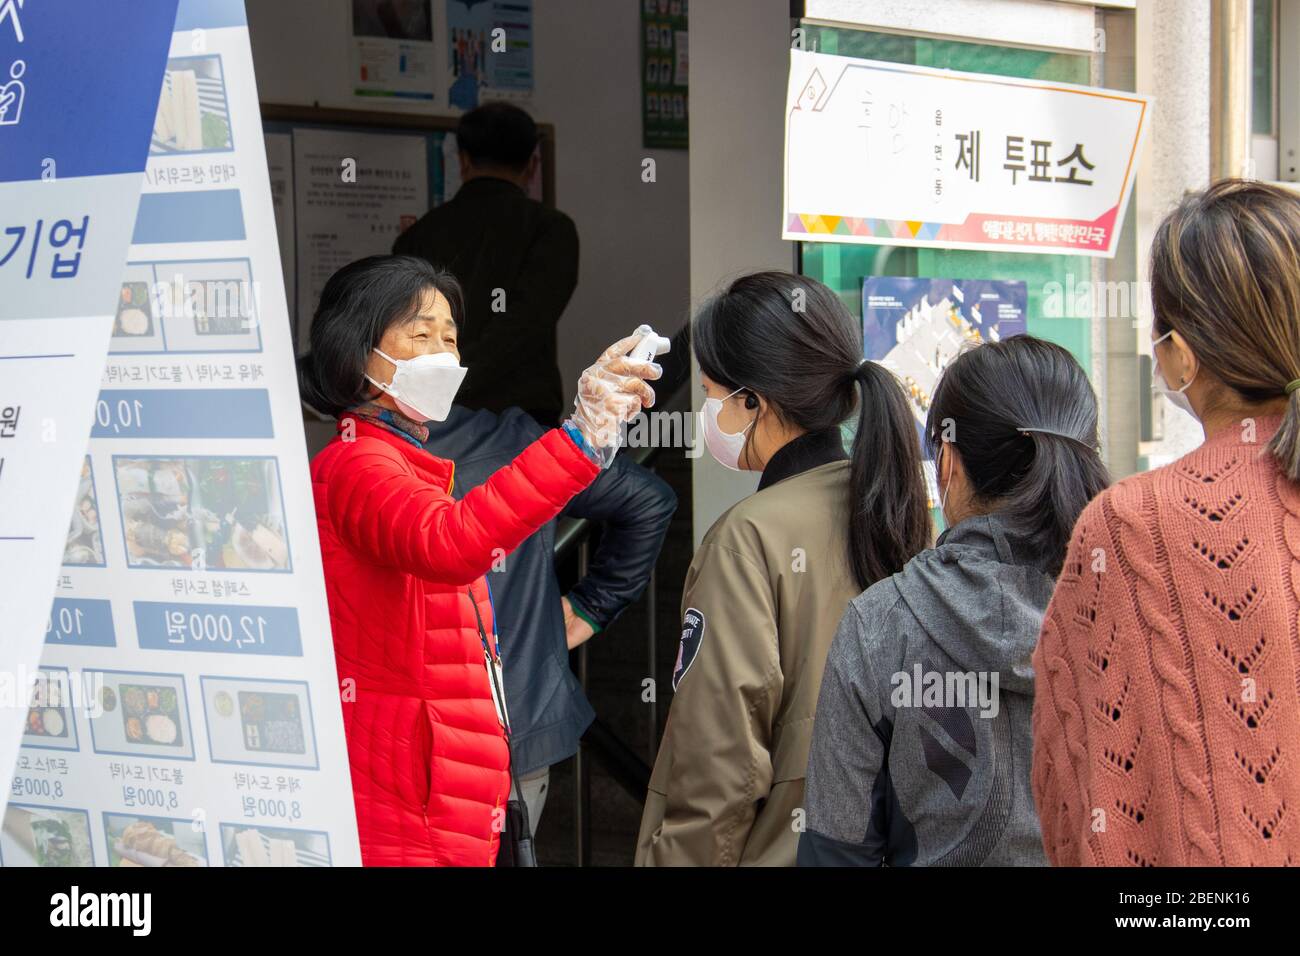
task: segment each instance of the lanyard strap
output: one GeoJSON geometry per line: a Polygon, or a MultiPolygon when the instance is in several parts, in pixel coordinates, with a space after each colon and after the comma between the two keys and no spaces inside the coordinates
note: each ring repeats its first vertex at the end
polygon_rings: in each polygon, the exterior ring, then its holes
{"type": "Polygon", "coordinates": [[[504,690],[498,678],[499,667],[501,662],[499,647],[499,641],[495,642],[496,646],[495,656],[490,646],[472,586],[467,589],[476,618],[477,626],[485,656],[485,660],[494,695],[499,704],[505,736],[508,744],[510,739],[509,721],[504,690]]]}
{"type": "Polygon", "coordinates": [[[494,665],[500,662],[499,645],[497,657],[493,661],[485,629],[471,584],[467,589],[474,611],[483,649],[486,657],[488,672],[494,694],[500,705],[504,735],[507,744],[510,778],[522,809],[525,828],[530,832],[524,835],[531,838],[531,825],[528,820],[523,792],[515,773],[510,731],[504,689],[498,679],[499,668],[494,665]]]}

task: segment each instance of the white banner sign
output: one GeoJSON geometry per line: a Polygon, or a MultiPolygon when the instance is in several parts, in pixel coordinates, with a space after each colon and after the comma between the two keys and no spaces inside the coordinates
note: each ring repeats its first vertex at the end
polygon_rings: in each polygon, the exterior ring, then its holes
{"type": "Polygon", "coordinates": [[[1140,95],[1059,83],[925,68],[794,50],[788,80],[783,229],[785,239],[1100,256],[1113,257],[1132,185],[1151,100],[1140,95]]]}

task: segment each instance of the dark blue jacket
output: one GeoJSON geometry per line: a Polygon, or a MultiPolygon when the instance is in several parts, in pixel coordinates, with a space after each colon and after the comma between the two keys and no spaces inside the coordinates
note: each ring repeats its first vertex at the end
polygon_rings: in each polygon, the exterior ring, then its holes
{"type": "MultiPolygon", "coordinates": [[[[503,569],[489,574],[503,659],[516,774],[525,774],[561,761],[576,752],[579,740],[595,715],[569,665],[560,591],[553,564],[556,524],[552,520],[506,558],[503,569]]],[[[604,522],[604,530],[585,574],[568,595],[576,611],[601,631],[641,594],[647,584],[678,501],[664,481],[622,454],[568,505],[562,515],[604,522]]],[[[430,436],[425,447],[436,456],[455,462],[453,496],[459,499],[513,459],[545,431],[532,417],[516,407],[503,412],[471,411],[456,404],[445,422],[429,422],[430,436]]]]}

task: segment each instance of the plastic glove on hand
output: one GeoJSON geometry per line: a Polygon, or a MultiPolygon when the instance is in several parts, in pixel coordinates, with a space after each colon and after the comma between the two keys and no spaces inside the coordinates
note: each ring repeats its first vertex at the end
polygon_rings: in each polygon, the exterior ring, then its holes
{"type": "Polygon", "coordinates": [[[617,450],[620,437],[620,426],[631,419],[643,408],[653,407],[656,395],[646,381],[657,379],[663,373],[658,365],[650,361],[638,362],[627,355],[648,332],[648,327],[642,326],[637,332],[612,345],[580,376],[574,410],[570,420],[602,458],[602,465],[607,467],[617,450]]]}

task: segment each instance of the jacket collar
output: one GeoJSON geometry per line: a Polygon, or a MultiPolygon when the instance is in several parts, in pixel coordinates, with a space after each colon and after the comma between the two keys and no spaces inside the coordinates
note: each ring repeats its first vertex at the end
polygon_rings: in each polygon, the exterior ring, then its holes
{"type": "Polygon", "coordinates": [[[760,491],[777,482],[823,465],[847,459],[839,427],[834,427],[820,432],[806,433],[787,443],[772,456],[762,474],[758,487],[760,491]]]}
{"type": "Polygon", "coordinates": [[[366,401],[348,410],[349,414],[386,429],[418,446],[427,441],[429,430],[426,423],[413,420],[400,412],[386,408],[373,401],[366,401]]]}
{"type": "Polygon", "coordinates": [[[1013,527],[1006,517],[997,511],[972,516],[946,529],[938,537],[935,546],[955,545],[977,553],[1005,565],[1027,565],[1040,568],[1044,567],[1044,557],[1023,534],[1013,527]]]}
{"type": "Polygon", "coordinates": [[[403,436],[358,417],[345,413],[338,419],[337,430],[340,434],[339,441],[346,440],[342,436],[348,422],[352,423],[354,437],[375,437],[396,449],[409,462],[420,477],[450,494],[454,483],[454,462],[434,456],[424,449],[413,444],[403,436]]]}
{"type": "Polygon", "coordinates": [[[456,199],[463,195],[478,194],[496,194],[513,192],[520,193],[524,192],[517,184],[508,180],[489,175],[481,175],[465,182],[457,189],[456,199]]]}

